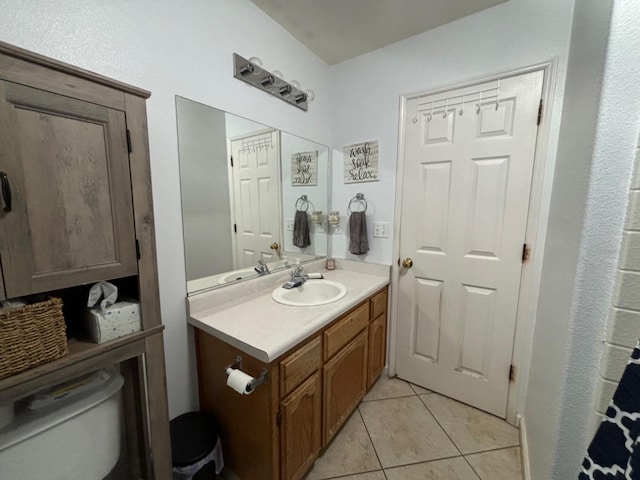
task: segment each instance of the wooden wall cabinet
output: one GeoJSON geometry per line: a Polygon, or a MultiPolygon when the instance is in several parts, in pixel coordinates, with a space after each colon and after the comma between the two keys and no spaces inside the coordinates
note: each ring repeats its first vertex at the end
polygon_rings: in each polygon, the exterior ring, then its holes
{"type": "Polygon", "coordinates": [[[269,364],[261,362],[230,345],[196,328],[196,345],[201,409],[213,414],[220,425],[220,433],[225,453],[225,463],[241,478],[256,480],[297,480],[303,478],[323,448],[327,446],[363,398],[366,392],[379,376],[385,363],[386,346],[387,287],[377,293],[334,321],[324,329],[269,364]],[[238,354],[243,357],[245,371],[254,376],[264,369],[268,371],[268,383],[258,386],[252,395],[241,396],[226,386],[225,367],[234,361],[238,354]]]}
{"type": "Polygon", "coordinates": [[[146,112],[146,102],[149,92],[101,76],[0,42],[0,168],[3,191],[0,197],[0,299],[50,292],[65,298],[65,319],[73,321],[84,306],[88,285],[103,280],[113,281],[139,299],[142,331],[98,345],[75,338],[68,339],[70,355],[0,381],[0,404],[16,401],[42,389],[112,364],[117,364],[124,378],[123,397],[129,465],[121,478],[171,480],[171,463],[163,339],[159,300],[146,112]]]}

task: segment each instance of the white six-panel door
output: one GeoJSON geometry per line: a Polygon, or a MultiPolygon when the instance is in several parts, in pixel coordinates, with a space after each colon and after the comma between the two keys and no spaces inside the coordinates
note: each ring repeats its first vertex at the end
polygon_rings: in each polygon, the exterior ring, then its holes
{"type": "Polygon", "coordinates": [[[236,268],[254,267],[259,259],[267,262],[276,260],[277,251],[270,248],[272,243],[281,243],[281,203],[279,166],[280,158],[279,136],[277,131],[269,131],[230,141],[233,160],[233,195],[236,229],[236,258],[234,264],[236,268]]]}
{"type": "Polygon", "coordinates": [[[413,260],[413,267],[400,270],[397,312],[397,372],[400,377],[499,416],[505,417],[522,263],[522,258],[537,132],[537,118],[544,72],[539,71],[488,83],[409,100],[406,105],[402,206],[399,255],[413,260]]]}

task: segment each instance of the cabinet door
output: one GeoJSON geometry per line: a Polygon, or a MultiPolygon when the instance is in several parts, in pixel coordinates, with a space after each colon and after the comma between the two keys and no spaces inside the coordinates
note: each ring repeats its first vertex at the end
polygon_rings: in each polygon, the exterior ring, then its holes
{"type": "Polygon", "coordinates": [[[349,343],[331,360],[323,368],[324,392],[324,430],[323,445],[326,446],[344,423],[364,396],[367,386],[367,355],[368,349],[367,333],[366,329],[349,343]]]}
{"type": "Polygon", "coordinates": [[[281,404],[282,423],[281,428],[281,471],[283,480],[296,480],[302,478],[318,456],[321,446],[321,393],[320,374],[317,372],[289,395],[281,404]]]}
{"type": "Polygon", "coordinates": [[[384,368],[386,357],[386,312],[374,319],[369,326],[368,376],[367,390],[372,387],[384,368]]]}
{"type": "Polygon", "coordinates": [[[60,95],[5,81],[0,83],[0,131],[3,135],[0,144],[0,171],[7,173],[12,191],[12,211],[0,213],[0,254],[7,298],[106,279],[137,274],[137,264],[125,116],[123,112],[60,95]]]}

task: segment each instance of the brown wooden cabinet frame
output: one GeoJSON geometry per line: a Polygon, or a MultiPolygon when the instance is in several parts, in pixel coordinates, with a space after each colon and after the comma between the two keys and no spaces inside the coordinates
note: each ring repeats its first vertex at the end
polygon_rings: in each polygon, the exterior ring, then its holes
{"type": "MultiPolygon", "coordinates": [[[[0,80],[19,84],[124,112],[126,120],[130,145],[129,162],[135,236],[139,254],[135,275],[137,279],[142,323],[142,331],[99,345],[73,340],[69,341],[70,355],[0,381],[0,403],[17,400],[43,388],[111,364],[118,364],[125,379],[123,395],[129,454],[133,478],[171,480],[171,456],[164,356],[163,331],[159,299],[146,110],[146,99],[150,96],[149,92],[55,60],[0,42],[0,80]]],[[[3,284],[0,275],[0,293],[9,281],[6,277],[3,284]]]]}

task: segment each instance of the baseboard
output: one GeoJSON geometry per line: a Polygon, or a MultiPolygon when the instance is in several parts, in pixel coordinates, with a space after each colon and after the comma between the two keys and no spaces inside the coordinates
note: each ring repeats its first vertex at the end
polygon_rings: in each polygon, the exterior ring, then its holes
{"type": "Polygon", "coordinates": [[[529,455],[527,439],[528,438],[527,434],[526,423],[524,416],[518,415],[520,431],[521,459],[521,464],[522,476],[523,480],[531,480],[531,476],[529,459],[529,455]]]}

